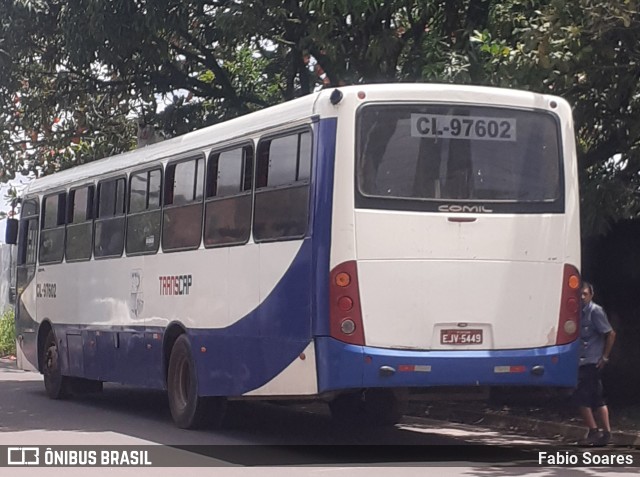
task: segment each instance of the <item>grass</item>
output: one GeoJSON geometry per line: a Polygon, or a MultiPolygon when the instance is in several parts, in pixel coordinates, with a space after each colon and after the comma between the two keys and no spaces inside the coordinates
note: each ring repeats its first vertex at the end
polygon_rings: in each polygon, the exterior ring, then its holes
{"type": "Polygon", "coordinates": [[[14,313],[13,309],[6,309],[0,317],[0,356],[15,355],[16,351],[15,332],[15,326],[14,313]]]}

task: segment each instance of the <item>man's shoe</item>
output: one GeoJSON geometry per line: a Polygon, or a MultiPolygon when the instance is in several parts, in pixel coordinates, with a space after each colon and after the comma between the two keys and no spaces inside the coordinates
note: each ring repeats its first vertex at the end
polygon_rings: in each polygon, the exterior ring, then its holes
{"type": "Polygon", "coordinates": [[[586,437],[576,443],[580,446],[596,446],[599,441],[603,439],[603,434],[597,429],[590,429],[586,437]]]}
{"type": "Polygon", "coordinates": [[[595,443],[594,446],[606,446],[610,444],[611,442],[611,433],[606,431],[602,431],[604,432],[601,432],[599,437],[597,438],[595,443]]]}

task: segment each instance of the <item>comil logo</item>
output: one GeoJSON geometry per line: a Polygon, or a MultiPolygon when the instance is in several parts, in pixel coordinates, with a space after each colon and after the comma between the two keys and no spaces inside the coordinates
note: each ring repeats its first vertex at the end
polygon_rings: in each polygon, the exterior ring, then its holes
{"type": "Polygon", "coordinates": [[[39,447],[7,447],[7,464],[15,466],[32,466],[39,465],[39,447]]]}
{"type": "Polygon", "coordinates": [[[484,205],[442,205],[437,208],[441,212],[450,212],[473,213],[492,213],[493,210],[484,205]]]}

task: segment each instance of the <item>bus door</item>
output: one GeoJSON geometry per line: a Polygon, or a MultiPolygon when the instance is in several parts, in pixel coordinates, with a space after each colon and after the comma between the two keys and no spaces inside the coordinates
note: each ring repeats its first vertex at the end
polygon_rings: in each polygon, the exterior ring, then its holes
{"type": "Polygon", "coordinates": [[[23,201],[19,227],[16,275],[16,328],[18,368],[37,370],[37,333],[38,325],[36,303],[36,275],[39,219],[37,198],[23,201]]]}

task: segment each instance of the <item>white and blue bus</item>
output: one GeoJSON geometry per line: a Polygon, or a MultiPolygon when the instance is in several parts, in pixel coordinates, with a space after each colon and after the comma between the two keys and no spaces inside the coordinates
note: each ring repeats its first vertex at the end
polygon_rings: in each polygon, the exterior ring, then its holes
{"type": "Polygon", "coordinates": [[[431,84],[358,85],[323,91],[150,146],[33,180],[23,195],[17,237],[17,337],[19,367],[43,372],[47,394],[55,400],[80,390],[99,390],[105,381],[167,390],[175,424],[185,429],[220,422],[228,399],[320,399],[328,402],[334,417],[383,424],[397,422],[409,389],[442,386],[574,386],[577,374],[579,302],[579,207],[576,155],[570,106],[558,97],[505,89],[431,84]]]}

